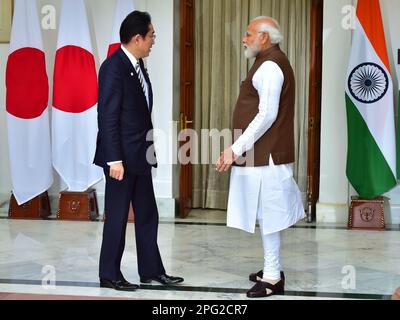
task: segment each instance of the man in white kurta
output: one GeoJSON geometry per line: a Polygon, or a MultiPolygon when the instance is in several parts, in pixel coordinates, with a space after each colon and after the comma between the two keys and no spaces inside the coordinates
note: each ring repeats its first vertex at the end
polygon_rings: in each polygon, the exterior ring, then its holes
{"type": "MultiPolygon", "coordinates": [[[[256,282],[255,286],[248,291],[247,296],[251,298],[262,297],[283,293],[285,280],[280,264],[280,232],[292,226],[305,217],[305,213],[299,189],[293,177],[293,164],[291,158],[284,155],[280,158],[281,148],[269,144],[267,139],[273,139],[267,134],[278,135],[276,145],[279,145],[279,139],[284,143],[288,143],[282,138],[287,134],[284,122],[289,123],[295,119],[281,120],[284,115],[279,113],[287,111],[281,107],[283,95],[289,86],[285,80],[285,76],[280,64],[282,53],[277,45],[282,41],[278,23],[273,19],[265,17],[259,17],[250,23],[245,37],[243,41],[247,58],[257,57],[253,72],[249,89],[242,86],[240,99],[246,103],[252,100],[246,98],[245,90],[249,90],[248,94],[251,99],[252,90],[258,95],[257,102],[258,111],[255,116],[245,128],[244,132],[235,142],[232,147],[226,150],[218,161],[217,166],[218,172],[227,171],[234,162],[253,149],[257,149],[255,163],[243,167],[237,166],[232,167],[228,208],[227,226],[251,233],[255,233],[257,219],[259,223],[264,249],[264,257],[265,263],[262,271],[250,275],[250,280],[256,282]],[[265,153],[259,149],[266,145],[265,153]],[[275,159],[284,164],[274,164],[275,159]],[[277,147],[280,151],[273,154],[277,147]],[[269,132],[274,125],[273,133],[269,132]]],[[[291,102],[291,112],[294,116],[294,96],[291,102]]],[[[289,71],[293,72],[288,62],[289,71]]],[[[251,112],[251,109],[243,111],[251,112]]],[[[250,153],[247,157],[254,155],[250,153]]]]}

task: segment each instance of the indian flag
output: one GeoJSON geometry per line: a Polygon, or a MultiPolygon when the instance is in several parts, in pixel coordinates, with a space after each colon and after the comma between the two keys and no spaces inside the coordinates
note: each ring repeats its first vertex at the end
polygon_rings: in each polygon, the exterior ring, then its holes
{"type": "MultiPolygon", "coordinates": [[[[397,119],[397,179],[400,179],[400,92],[399,90],[398,100],[397,119]]],[[[399,84],[400,82],[400,77],[399,79],[399,84]]]]}
{"type": "Polygon", "coordinates": [[[379,0],[358,0],[357,10],[356,27],[354,32],[346,89],[346,98],[348,125],[348,144],[347,175],[350,182],[361,198],[372,199],[382,195],[397,185],[396,148],[395,117],[394,106],[393,85],[392,81],[379,0]]]}

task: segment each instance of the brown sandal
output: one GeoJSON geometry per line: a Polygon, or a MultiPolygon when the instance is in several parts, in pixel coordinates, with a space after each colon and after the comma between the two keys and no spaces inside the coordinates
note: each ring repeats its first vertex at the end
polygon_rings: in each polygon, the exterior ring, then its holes
{"type": "Polygon", "coordinates": [[[274,295],[280,295],[284,294],[284,284],[282,278],[278,283],[274,285],[270,283],[261,281],[258,281],[247,293],[247,297],[250,298],[261,298],[268,297],[274,295]],[[271,293],[267,293],[267,289],[268,289],[272,291],[271,293]]]}

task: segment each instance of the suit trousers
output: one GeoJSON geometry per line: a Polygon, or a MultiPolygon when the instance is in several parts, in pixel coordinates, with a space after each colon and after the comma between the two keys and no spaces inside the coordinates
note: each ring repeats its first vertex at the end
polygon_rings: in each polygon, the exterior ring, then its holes
{"type": "Polygon", "coordinates": [[[153,277],[165,274],[165,270],[162,261],[157,242],[159,217],[154,192],[151,173],[144,175],[134,175],[126,173],[123,181],[119,181],[109,176],[109,170],[104,170],[106,178],[105,203],[105,210],[106,216],[103,233],[103,239],[100,258],[100,267],[99,274],[100,278],[117,281],[123,279],[121,268],[121,262],[125,246],[126,231],[128,219],[130,203],[132,202],[135,215],[135,231],[137,255],[138,271],[140,277],[153,277]]]}

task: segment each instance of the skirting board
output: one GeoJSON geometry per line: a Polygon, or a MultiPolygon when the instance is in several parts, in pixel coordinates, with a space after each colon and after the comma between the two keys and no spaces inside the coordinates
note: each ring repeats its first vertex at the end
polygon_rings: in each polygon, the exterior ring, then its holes
{"type": "Polygon", "coordinates": [[[340,205],[342,204],[326,204],[318,202],[316,208],[316,216],[317,224],[331,223],[336,224],[346,224],[348,220],[348,205],[346,204],[340,205]]]}
{"type": "MultiPolygon", "coordinates": [[[[176,208],[177,208],[175,199],[170,199],[158,198],[156,199],[160,218],[176,218],[176,208]]],[[[8,213],[9,204],[10,196],[9,194],[0,194],[0,213],[4,215],[8,213]]],[[[52,214],[53,218],[55,216],[57,211],[59,198],[58,195],[50,195],[50,202],[52,214]]],[[[99,208],[100,217],[103,215],[104,207],[104,195],[100,194],[97,194],[97,197],[99,208]]]]}
{"type": "MultiPolygon", "coordinates": [[[[342,225],[347,225],[348,221],[349,208],[348,204],[333,204],[317,203],[317,214],[316,212],[317,220],[317,224],[332,223],[342,225]]],[[[388,201],[385,201],[385,223],[391,225],[400,224],[400,205],[396,204],[389,205],[388,201]]]]}

